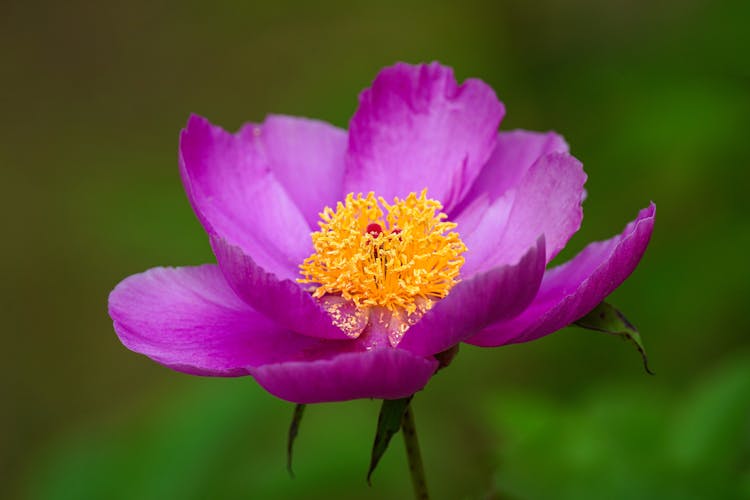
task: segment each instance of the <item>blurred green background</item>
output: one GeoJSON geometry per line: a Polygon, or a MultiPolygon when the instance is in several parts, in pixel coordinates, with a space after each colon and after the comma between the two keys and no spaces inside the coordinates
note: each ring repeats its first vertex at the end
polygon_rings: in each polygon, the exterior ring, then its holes
{"type": "Polygon", "coordinates": [[[400,438],[395,439],[368,489],[364,481],[378,408],[377,401],[358,401],[309,407],[297,443],[294,480],[285,472],[285,435],[293,406],[269,396],[250,379],[201,379],[175,373],[127,350],[117,340],[106,312],[107,293],[120,279],[153,266],[197,264],[213,260],[207,240],[182,191],[177,169],[177,135],[191,111],[233,130],[270,112],[315,117],[345,127],[356,106],[356,97],[382,66],[401,60],[412,62],[438,60],[454,67],[459,78],[479,77],[493,86],[509,110],[501,128],[555,129],[564,135],[590,175],[583,228],[561,258],[567,258],[591,240],[611,237],[652,199],[658,204],[656,232],[639,270],[610,299],[640,327],[656,376],[644,375],[636,350],[616,338],[571,328],[533,343],[491,350],[464,347],[452,366],[435,378],[414,402],[429,484],[436,498],[582,499],[750,498],[750,346],[748,250],[750,246],[748,132],[750,128],[750,1],[600,1],[592,0],[417,2],[151,2],[6,2],[0,3],[0,159],[4,229],[2,295],[4,360],[0,366],[0,496],[37,499],[360,498],[409,498],[410,487],[400,438]]]}

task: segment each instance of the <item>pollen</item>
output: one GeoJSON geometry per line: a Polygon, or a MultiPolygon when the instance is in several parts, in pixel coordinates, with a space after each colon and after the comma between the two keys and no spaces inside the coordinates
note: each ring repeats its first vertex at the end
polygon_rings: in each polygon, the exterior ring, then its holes
{"type": "Polygon", "coordinates": [[[371,192],[364,196],[351,193],[333,209],[327,206],[320,215],[319,230],[311,234],[315,252],[300,265],[302,277],[297,281],[311,285],[312,295],[319,298],[329,294],[335,294],[353,302],[359,309],[382,307],[398,315],[409,314],[429,306],[433,301],[445,297],[457,282],[467,248],[455,230],[457,224],[447,221],[440,202],[428,197],[424,189],[419,195],[411,193],[404,199],[394,198],[392,205],[371,192]]]}

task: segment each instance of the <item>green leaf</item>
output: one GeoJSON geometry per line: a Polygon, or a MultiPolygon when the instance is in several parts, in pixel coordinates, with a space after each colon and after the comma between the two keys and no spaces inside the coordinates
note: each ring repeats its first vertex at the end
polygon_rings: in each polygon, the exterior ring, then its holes
{"type": "Polygon", "coordinates": [[[293,418],[289,428],[287,447],[287,469],[291,477],[294,477],[294,473],[292,467],[293,445],[295,439],[298,433],[300,423],[303,416],[306,405],[304,404],[297,404],[294,409],[293,418]]]}
{"type": "Polygon", "coordinates": [[[367,481],[371,486],[371,476],[388,446],[391,439],[400,429],[403,416],[412,398],[412,396],[396,400],[383,400],[378,420],[376,434],[373,445],[371,456],[371,460],[367,475],[367,481]]]}
{"type": "Polygon", "coordinates": [[[593,310],[588,314],[574,323],[576,326],[609,334],[618,336],[633,343],[639,352],[642,358],[645,371],[650,374],[654,375],[648,364],[648,359],[639,332],[622,313],[613,306],[603,301],[593,310]]]}

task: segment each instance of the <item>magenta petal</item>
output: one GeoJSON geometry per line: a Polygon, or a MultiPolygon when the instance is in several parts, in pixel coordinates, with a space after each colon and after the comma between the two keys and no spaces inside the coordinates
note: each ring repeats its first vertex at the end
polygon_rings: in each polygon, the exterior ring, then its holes
{"type": "Polygon", "coordinates": [[[392,399],[407,397],[422,389],[436,370],[438,363],[434,358],[424,358],[399,349],[381,348],[368,351],[342,354],[331,359],[311,361],[297,361],[266,365],[251,369],[251,373],[261,386],[276,397],[296,403],[312,403],[342,401],[361,398],[392,399]]]}
{"type": "Polygon", "coordinates": [[[431,355],[441,352],[470,337],[493,322],[515,316],[525,309],[537,293],[544,272],[545,260],[545,249],[544,238],[540,237],[517,264],[499,267],[477,275],[456,285],[445,299],[440,300],[423,318],[406,332],[398,347],[422,355],[431,355]]]}
{"type": "Polygon", "coordinates": [[[302,289],[299,284],[288,279],[280,279],[271,273],[267,272],[239,248],[216,236],[211,236],[211,244],[219,265],[231,287],[238,296],[255,309],[284,327],[304,335],[328,339],[349,339],[358,336],[361,331],[344,331],[334,325],[331,317],[310,294],[302,289]]]}
{"type": "Polygon", "coordinates": [[[550,153],[537,160],[525,174],[515,190],[515,198],[505,231],[503,245],[506,256],[519,254],[540,232],[545,235],[547,263],[551,261],[567,243],[570,238],[580,227],[583,216],[582,205],[585,181],[587,177],[580,162],[568,153],[550,153]]]}
{"type": "MultiPolygon", "coordinates": [[[[462,236],[469,250],[466,255],[466,272],[470,273],[477,269],[485,269],[488,265],[495,266],[517,261],[541,233],[545,235],[547,263],[562,249],[573,234],[579,229],[583,216],[582,208],[583,188],[586,178],[581,163],[573,157],[564,153],[551,153],[539,159],[525,174],[518,185],[495,200],[478,223],[473,223],[473,229],[470,233],[462,232],[462,236]]],[[[464,218],[472,218],[475,211],[471,206],[456,221],[461,229],[464,218]]],[[[480,197],[474,204],[483,202],[480,197]]]]}
{"type": "Polygon", "coordinates": [[[295,202],[310,226],[317,230],[318,215],[325,206],[335,207],[337,202],[343,198],[344,159],[347,146],[347,132],[321,121],[287,116],[271,115],[265,121],[262,127],[261,139],[265,147],[274,175],[295,202]]]}
{"type": "Polygon", "coordinates": [[[611,293],[633,272],[643,255],[651,237],[655,219],[655,206],[652,202],[649,207],[641,211],[636,219],[628,225],[620,235],[605,241],[592,243],[569,262],[548,271],[545,275],[537,297],[523,313],[512,319],[494,324],[466,342],[481,346],[494,346],[529,341],[559,330],[587,314],[611,293]]]}
{"type": "Polygon", "coordinates": [[[494,148],[499,124],[504,114],[504,108],[491,88],[479,80],[469,79],[459,86],[451,69],[435,63],[415,66],[399,63],[380,72],[369,89],[362,92],[358,108],[350,123],[345,182],[347,192],[374,192],[390,201],[395,196],[404,197],[409,193],[428,188],[429,197],[441,200],[447,211],[461,201],[494,148]]]}
{"type": "MultiPolygon", "coordinates": [[[[568,153],[568,145],[562,137],[553,132],[542,133],[520,130],[498,133],[497,144],[491,156],[473,185],[470,192],[456,210],[453,218],[458,224],[458,229],[469,250],[462,272],[467,277],[500,264],[518,256],[511,252],[504,254],[499,252],[506,252],[501,244],[511,211],[516,199],[515,192],[531,167],[541,158],[550,153],[568,153]]],[[[535,238],[541,231],[530,231],[530,238],[535,238]]],[[[532,239],[527,239],[517,247],[524,248],[532,239]]]]}
{"type": "Polygon", "coordinates": [[[511,211],[513,207],[514,197],[507,194],[492,201],[486,196],[475,198],[471,204],[463,209],[460,215],[455,221],[459,232],[468,249],[465,255],[465,263],[461,270],[462,276],[471,277],[476,273],[490,269],[510,260],[515,255],[510,252],[504,253],[502,245],[511,211]]]}
{"type": "Polygon", "coordinates": [[[469,194],[461,205],[463,207],[476,198],[485,194],[491,202],[519,184],[524,175],[536,161],[547,154],[555,152],[566,153],[570,150],[564,139],[559,135],[553,132],[544,133],[519,130],[498,133],[497,142],[494,150],[475,181],[469,194]]]}
{"type": "Polygon", "coordinates": [[[109,313],[114,323],[115,330],[123,344],[131,350],[145,355],[157,362],[179,371],[197,375],[216,376],[232,376],[247,375],[249,366],[278,362],[294,357],[301,351],[317,348],[322,341],[285,331],[272,321],[252,309],[233,293],[216,265],[204,265],[196,267],[170,268],[156,268],[127,278],[117,285],[109,297],[109,313]]]}
{"type": "Polygon", "coordinates": [[[261,127],[249,125],[233,135],[213,125],[203,118],[193,115],[180,136],[180,166],[186,191],[197,216],[209,234],[215,234],[240,247],[262,267],[283,278],[294,278],[298,275],[297,265],[312,252],[309,226],[297,207],[272,173],[270,161],[260,140],[261,127]]]}

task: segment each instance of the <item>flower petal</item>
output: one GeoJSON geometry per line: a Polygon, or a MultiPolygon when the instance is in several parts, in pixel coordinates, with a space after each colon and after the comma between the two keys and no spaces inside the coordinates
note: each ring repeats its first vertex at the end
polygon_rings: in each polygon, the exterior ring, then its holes
{"type": "Polygon", "coordinates": [[[344,159],[347,146],[347,132],[322,121],[286,116],[272,115],[267,117],[262,127],[261,139],[265,147],[274,175],[293,199],[307,221],[310,227],[317,229],[318,215],[325,206],[335,207],[336,203],[343,198],[344,159]]]}
{"type": "Polygon", "coordinates": [[[461,282],[452,289],[446,298],[438,301],[428,313],[405,333],[399,347],[420,355],[432,355],[443,351],[473,335],[493,322],[515,316],[525,309],[537,293],[544,272],[545,260],[545,250],[544,238],[540,237],[536,243],[516,264],[498,267],[461,282]]]}
{"type": "Polygon", "coordinates": [[[518,185],[531,166],[539,159],[547,154],[555,152],[562,153],[569,153],[569,148],[563,137],[553,132],[546,133],[520,130],[498,133],[497,143],[489,159],[476,179],[470,191],[457,210],[456,214],[476,198],[485,195],[491,202],[518,185]]]}
{"type": "Polygon", "coordinates": [[[192,115],[180,138],[180,167],[186,191],[198,218],[209,233],[218,235],[241,248],[265,269],[283,278],[292,278],[298,275],[297,265],[312,252],[309,226],[297,207],[272,173],[270,161],[260,141],[261,128],[253,125],[244,126],[235,136],[211,124],[206,119],[192,115]]]}
{"type": "Polygon", "coordinates": [[[468,251],[464,254],[465,262],[461,270],[461,274],[469,278],[478,273],[495,267],[505,260],[502,252],[498,255],[504,235],[504,231],[509,219],[515,197],[510,193],[502,196],[493,201],[487,196],[476,197],[471,204],[463,209],[460,216],[456,221],[458,231],[467,247],[468,251]]]}
{"type": "Polygon", "coordinates": [[[175,370],[196,375],[217,376],[232,376],[247,375],[249,366],[277,362],[297,356],[300,351],[317,348],[323,341],[287,332],[272,321],[250,308],[233,293],[216,264],[194,267],[172,268],[155,268],[127,278],[117,285],[109,297],[109,312],[120,340],[127,347],[175,370]]]}
{"type": "Polygon", "coordinates": [[[252,309],[234,294],[216,265],[204,265],[199,267],[156,268],[123,280],[110,294],[109,309],[116,332],[125,346],[175,370],[195,375],[216,376],[231,376],[252,375],[271,393],[285,399],[300,403],[345,400],[365,397],[382,398],[400,398],[414,393],[424,386],[437,367],[437,361],[392,348],[372,347],[383,343],[371,338],[343,341],[315,339],[287,331],[252,309]]]}
{"type": "MultiPolygon", "coordinates": [[[[570,155],[563,153],[552,153],[538,159],[525,174],[517,186],[494,200],[478,222],[470,222],[468,226],[474,228],[469,234],[461,233],[469,251],[466,255],[466,270],[467,276],[476,271],[517,261],[540,234],[544,234],[547,247],[547,262],[551,261],[579,228],[583,217],[582,207],[583,189],[586,177],[580,162],[570,155]]],[[[456,221],[460,232],[464,219],[475,219],[477,210],[470,206],[456,221]]],[[[488,203],[482,198],[478,198],[473,204],[488,203]]]]}
{"type": "MultiPolygon", "coordinates": [[[[304,335],[328,339],[348,339],[357,337],[365,325],[361,322],[355,322],[346,332],[333,323],[334,318],[307,292],[302,289],[299,284],[289,279],[281,279],[265,270],[239,248],[216,236],[211,235],[210,241],[219,265],[230,286],[239,297],[255,309],[284,327],[304,335]]],[[[339,324],[348,324],[345,319],[339,324]]]]}
{"type": "Polygon", "coordinates": [[[633,272],[644,253],[651,236],[655,219],[655,205],[653,204],[640,212],[637,218],[627,226],[621,234],[609,240],[590,244],[572,260],[546,273],[537,296],[529,307],[519,316],[493,325],[466,341],[478,346],[496,346],[533,340],[561,329],[587,314],[611,293],[633,272]]]}
{"type": "Polygon", "coordinates": [[[297,361],[266,365],[251,369],[251,373],[261,386],[274,395],[285,400],[301,404],[341,401],[363,398],[390,399],[397,399],[409,396],[423,388],[437,368],[438,362],[433,358],[424,358],[399,349],[387,348],[381,348],[368,351],[347,353],[329,359],[306,362],[297,361]]]}
{"type": "Polygon", "coordinates": [[[457,85],[452,69],[434,63],[416,66],[399,63],[380,72],[369,89],[362,92],[358,108],[350,123],[345,182],[346,191],[355,193],[372,191],[388,200],[427,188],[430,197],[440,200],[447,211],[460,202],[494,149],[499,124],[504,114],[504,108],[491,88],[480,80],[468,79],[461,86],[457,85]]]}

